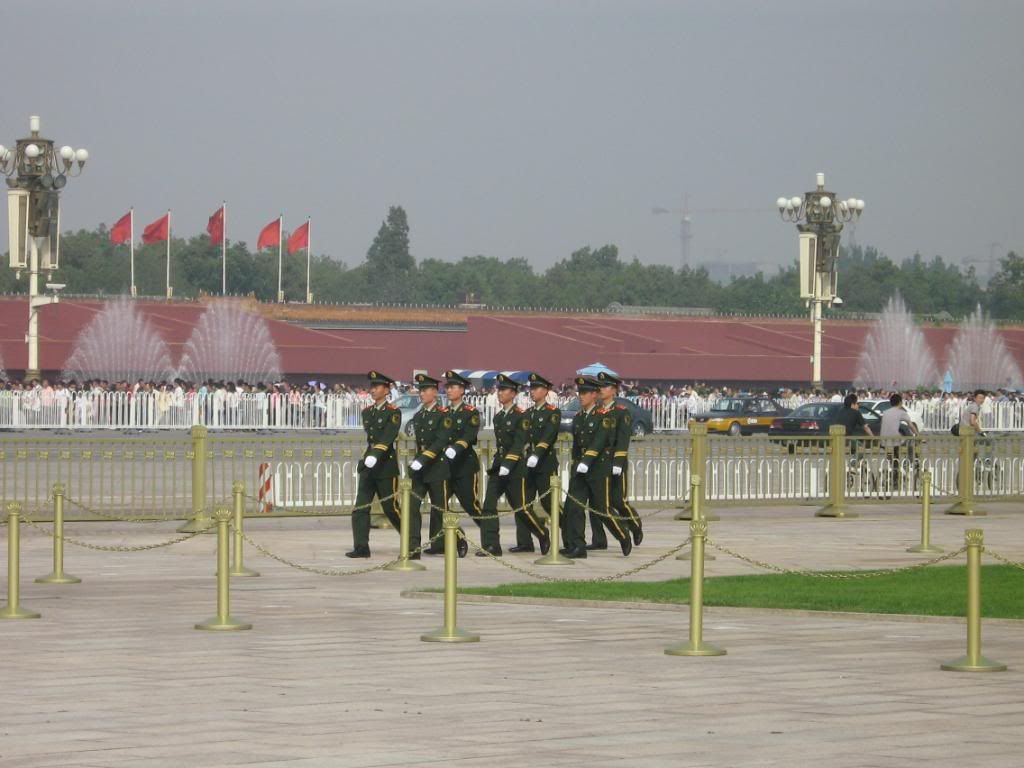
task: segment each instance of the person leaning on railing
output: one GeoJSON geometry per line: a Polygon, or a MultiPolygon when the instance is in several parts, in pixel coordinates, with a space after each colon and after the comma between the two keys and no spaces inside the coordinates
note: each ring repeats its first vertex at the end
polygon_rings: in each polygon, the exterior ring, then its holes
{"type": "Polygon", "coordinates": [[[913,442],[900,438],[917,437],[918,431],[909,414],[902,406],[902,396],[898,393],[894,393],[889,398],[890,408],[883,413],[880,426],[880,435],[887,447],[887,454],[892,461],[894,469],[899,467],[901,444],[906,443],[908,460],[914,461],[914,447],[913,442]]]}

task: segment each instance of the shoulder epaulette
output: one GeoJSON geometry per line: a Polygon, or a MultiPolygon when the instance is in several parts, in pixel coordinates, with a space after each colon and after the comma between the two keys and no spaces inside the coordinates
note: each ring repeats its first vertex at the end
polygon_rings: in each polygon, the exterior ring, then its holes
{"type": "Polygon", "coordinates": [[[388,402],[385,406],[387,409],[392,410],[398,410],[396,406],[392,403],[388,402]]]}
{"type": "Polygon", "coordinates": [[[599,414],[604,414],[608,413],[608,409],[601,407],[595,408],[595,412],[599,414]]]}
{"type": "Polygon", "coordinates": [[[439,412],[444,413],[448,412],[448,409],[444,406],[437,406],[435,410],[439,412]]]}
{"type": "Polygon", "coordinates": [[[468,411],[474,411],[476,410],[474,406],[468,404],[464,404],[466,405],[463,405],[463,410],[468,411]]]}
{"type": "Polygon", "coordinates": [[[553,404],[547,403],[549,404],[545,404],[545,408],[548,410],[556,410],[555,406],[551,405],[553,404]]]}
{"type": "Polygon", "coordinates": [[[615,407],[618,410],[626,410],[626,406],[625,406],[621,404],[616,404],[615,407]]]}
{"type": "Polygon", "coordinates": [[[517,406],[514,406],[514,409],[513,409],[515,413],[520,414],[524,413],[523,409],[517,406]]]}

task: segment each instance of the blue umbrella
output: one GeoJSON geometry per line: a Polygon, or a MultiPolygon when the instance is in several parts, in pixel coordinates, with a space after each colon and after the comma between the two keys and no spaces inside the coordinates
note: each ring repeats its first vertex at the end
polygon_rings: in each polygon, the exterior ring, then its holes
{"type": "Polygon", "coordinates": [[[576,371],[577,375],[586,376],[595,376],[599,373],[603,372],[618,377],[618,374],[604,364],[599,362],[594,362],[576,371]]]}

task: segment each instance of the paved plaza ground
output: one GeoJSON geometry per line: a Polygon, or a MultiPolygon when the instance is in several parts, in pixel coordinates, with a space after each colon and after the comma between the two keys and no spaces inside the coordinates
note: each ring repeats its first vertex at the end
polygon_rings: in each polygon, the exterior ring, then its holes
{"type": "MultiPolygon", "coordinates": [[[[252,631],[217,634],[192,629],[215,612],[213,538],[206,535],[172,547],[133,554],[105,553],[68,546],[66,568],[84,581],[71,587],[34,584],[31,579],[50,570],[50,540],[29,529],[24,535],[22,603],[44,614],[40,620],[0,622],[0,764],[1,768],[170,767],[249,765],[265,768],[332,768],[394,766],[568,767],[757,766],[978,766],[984,768],[1020,766],[1024,752],[1024,622],[989,621],[983,631],[985,654],[1010,665],[1010,671],[991,675],[941,672],[938,664],[965,652],[963,620],[834,615],[743,609],[707,609],[705,638],[729,650],[723,658],[684,658],[665,656],[662,649],[687,637],[686,607],[639,608],[466,602],[460,605],[459,625],[482,634],[481,643],[452,646],[424,643],[418,637],[441,624],[441,605],[436,596],[402,597],[403,590],[441,586],[442,560],[428,557],[424,574],[381,572],[335,579],[296,571],[248,551],[246,562],[263,576],[233,581],[233,613],[255,625],[252,631]]],[[[710,534],[723,544],[773,563],[819,568],[899,566],[922,559],[904,551],[918,536],[917,510],[911,506],[869,507],[854,521],[814,519],[812,506],[774,509],[723,508],[710,534]]],[[[341,556],[351,543],[348,518],[251,521],[251,537],[293,560],[321,566],[363,567],[341,556]]],[[[1024,561],[1024,514],[1018,505],[1002,504],[978,520],[937,515],[932,541],[948,549],[959,547],[966,527],[982,527],[992,549],[1024,561]]],[[[648,538],[627,561],[611,550],[566,569],[543,569],[572,577],[605,575],[644,562],[683,540],[688,528],[666,512],[647,519],[648,538]]],[[[140,544],[172,537],[173,525],[69,524],[68,534],[101,544],[140,544]]],[[[460,561],[461,583],[476,586],[524,579],[492,562],[472,557],[460,561]]],[[[371,534],[375,563],[395,556],[397,535],[387,529],[371,534]]],[[[658,579],[688,574],[689,564],[670,559],[633,578],[658,579]]],[[[747,565],[720,556],[707,567],[709,575],[753,572],[747,565]]],[[[504,525],[504,545],[514,542],[510,524],[504,525]]],[[[507,556],[525,566],[533,559],[507,556]]]]}

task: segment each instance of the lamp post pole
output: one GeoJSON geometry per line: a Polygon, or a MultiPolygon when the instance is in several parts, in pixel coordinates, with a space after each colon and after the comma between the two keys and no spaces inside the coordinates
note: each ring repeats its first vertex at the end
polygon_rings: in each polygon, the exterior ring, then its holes
{"type": "MultiPolygon", "coordinates": [[[[38,308],[59,301],[57,296],[40,295],[39,278],[42,269],[50,274],[59,267],[59,235],[60,225],[59,192],[66,184],[68,177],[80,175],[89,155],[86,149],[76,150],[66,145],[55,151],[53,141],[40,136],[40,120],[38,116],[31,116],[29,137],[17,140],[14,150],[0,145],[0,171],[7,177],[8,195],[10,265],[19,277],[22,270],[28,269],[29,316],[26,337],[27,348],[26,379],[32,379],[40,377],[38,345],[38,308]]],[[[47,286],[59,291],[62,285],[52,284],[47,286]]]]}
{"type": "Polygon", "coordinates": [[[796,223],[800,242],[800,296],[808,303],[813,331],[811,366],[812,388],[823,389],[822,356],[822,308],[825,303],[831,306],[843,303],[837,293],[837,268],[839,252],[839,240],[843,224],[859,218],[864,208],[864,200],[853,198],[837,201],[835,194],[826,190],[824,172],[816,175],[816,190],[805,193],[803,197],[780,197],[776,202],[781,218],[785,221],[796,223]]]}

